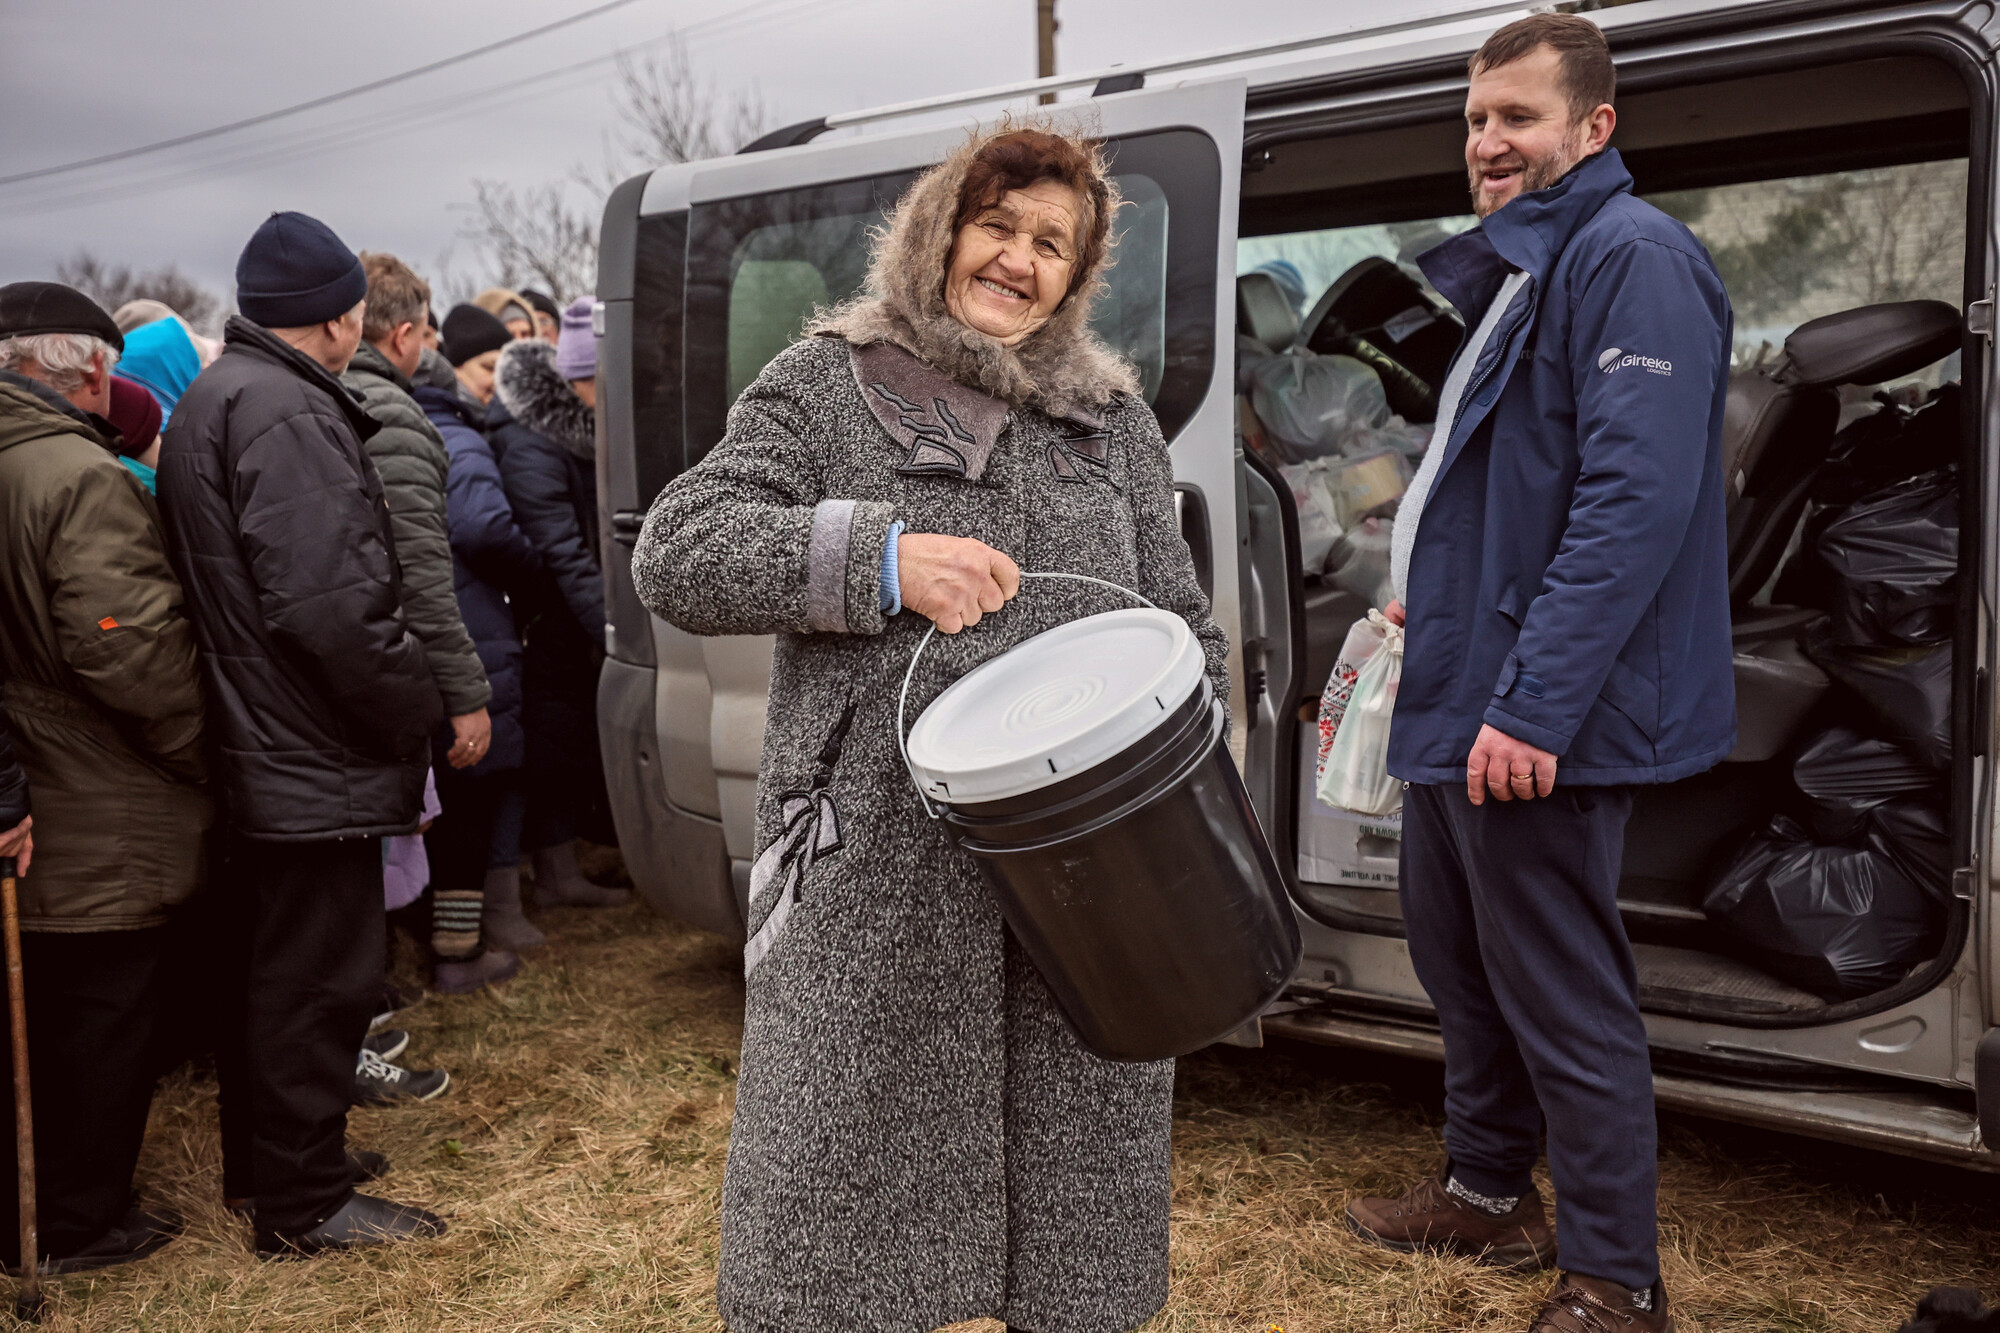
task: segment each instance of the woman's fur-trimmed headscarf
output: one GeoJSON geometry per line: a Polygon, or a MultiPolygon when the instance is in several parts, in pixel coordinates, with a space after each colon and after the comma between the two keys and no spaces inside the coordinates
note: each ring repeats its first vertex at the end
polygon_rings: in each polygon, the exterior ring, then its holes
{"type": "Polygon", "coordinates": [[[1102,190],[1091,190],[1111,217],[1123,202],[1097,143],[1050,125],[1005,124],[968,142],[908,187],[884,225],[874,233],[871,265],[861,294],[816,316],[806,325],[808,334],[842,337],[857,345],[886,342],[898,345],[956,381],[1017,406],[1032,405],[1055,417],[1102,410],[1117,393],[1137,396],[1141,388],[1136,369],[1090,330],[1090,314],[1106,287],[1103,274],[1111,266],[1114,226],[1096,227],[1091,198],[1085,197],[1080,237],[1098,237],[1094,252],[1077,256],[1081,279],[1046,324],[1011,347],[962,323],[947,311],[944,287],[961,198],[969,172],[980,152],[1000,137],[1028,128],[1061,135],[1081,150],[1102,190]]]}

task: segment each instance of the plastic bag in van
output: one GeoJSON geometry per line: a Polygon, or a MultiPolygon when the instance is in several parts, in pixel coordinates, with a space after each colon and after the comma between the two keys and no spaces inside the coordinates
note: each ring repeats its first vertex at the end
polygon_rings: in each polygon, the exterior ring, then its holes
{"type": "Polygon", "coordinates": [[[1944,906],[1905,870],[1881,833],[1870,833],[1860,846],[1815,844],[1805,826],[1780,814],[1731,861],[1703,901],[1704,911],[1767,971],[1826,1000],[1837,1001],[1885,989],[1936,954],[1943,928],[1944,906]]]}
{"type": "Polygon", "coordinates": [[[1946,468],[1912,477],[1854,501],[1819,533],[1814,552],[1826,572],[1831,631],[1835,641],[1847,644],[1930,644],[1951,638],[1957,597],[1956,577],[1959,551],[1958,490],[1955,469],[1946,468]]]}
{"type": "Polygon", "coordinates": [[[1951,867],[1941,777],[1903,747],[1885,740],[1865,737],[1847,727],[1832,727],[1803,747],[1792,767],[1793,781],[1807,801],[1806,824],[1818,843],[1865,846],[1873,836],[1918,886],[1943,902],[1948,895],[1951,867]]]}
{"type": "Polygon", "coordinates": [[[1277,469],[1290,488],[1293,496],[1298,522],[1302,569],[1305,574],[1317,574],[1327,565],[1329,554],[1343,536],[1336,503],[1327,487],[1325,475],[1314,461],[1281,467],[1277,469]]]}
{"type": "MultiPolygon", "coordinates": [[[[1380,634],[1380,642],[1356,671],[1344,705],[1335,717],[1318,778],[1317,795],[1326,804],[1368,815],[1389,815],[1401,809],[1402,783],[1387,773],[1386,758],[1390,727],[1400,681],[1403,652],[1403,628],[1389,622],[1380,611],[1371,610],[1365,623],[1380,634]]],[[[1328,689],[1344,674],[1338,665],[1328,689]]]]}
{"type": "Polygon", "coordinates": [[[1343,438],[1354,428],[1379,426],[1388,419],[1389,411],[1381,381],[1374,370],[1354,358],[1337,355],[1322,355],[1298,349],[1257,362],[1250,372],[1252,404],[1256,414],[1274,438],[1308,457],[1322,457],[1340,451],[1343,438]]]}
{"type": "Polygon", "coordinates": [[[1876,726],[1887,736],[1908,746],[1923,762],[1940,771],[1950,767],[1953,655],[1950,642],[1919,646],[1862,646],[1837,643],[1824,627],[1807,635],[1802,645],[1808,656],[1839,684],[1859,698],[1876,726]]]}
{"type": "Polygon", "coordinates": [[[1378,609],[1385,608],[1393,592],[1390,582],[1390,550],[1393,519],[1388,517],[1369,517],[1347,529],[1327,557],[1325,568],[1327,576],[1336,587],[1366,598],[1378,609]]]}
{"type": "Polygon", "coordinates": [[[1924,800],[1900,800],[1885,803],[1872,812],[1871,820],[1886,849],[1894,855],[1905,872],[1943,906],[1949,907],[1953,866],[1945,814],[1941,804],[1924,800]]]}
{"type": "Polygon", "coordinates": [[[1408,422],[1402,416],[1392,414],[1381,426],[1361,426],[1350,430],[1343,443],[1344,450],[1353,456],[1381,449],[1394,449],[1407,460],[1419,460],[1428,448],[1433,432],[1433,425],[1408,422]]]}
{"type": "Polygon", "coordinates": [[[1783,565],[1772,599],[1777,604],[1822,607],[1832,604],[1831,574],[1816,555],[1823,531],[1855,502],[1915,476],[1945,469],[1959,453],[1960,388],[1948,382],[1912,411],[1897,407],[1881,392],[1870,410],[1840,427],[1824,464],[1811,480],[1810,500],[1797,554],[1783,565]]]}
{"type": "Polygon", "coordinates": [[[1318,744],[1314,777],[1316,782],[1324,775],[1328,754],[1347,710],[1355,684],[1363,667],[1381,650],[1390,627],[1385,617],[1372,613],[1355,621],[1349,628],[1330,675],[1322,691],[1318,719],[1318,744]]]}
{"type": "Polygon", "coordinates": [[[1409,464],[1401,454],[1393,450],[1384,449],[1361,455],[1320,461],[1342,533],[1368,517],[1379,516],[1392,508],[1406,491],[1411,475],[1409,464]]]}
{"type": "Polygon", "coordinates": [[[1869,829],[1872,814],[1889,802],[1936,794],[1941,777],[1904,747],[1890,741],[1866,737],[1848,727],[1838,726],[1826,730],[1803,746],[1792,766],[1793,781],[1809,804],[1809,821],[1813,834],[1824,842],[1841,842],[1859,838],[1869,829]]]}

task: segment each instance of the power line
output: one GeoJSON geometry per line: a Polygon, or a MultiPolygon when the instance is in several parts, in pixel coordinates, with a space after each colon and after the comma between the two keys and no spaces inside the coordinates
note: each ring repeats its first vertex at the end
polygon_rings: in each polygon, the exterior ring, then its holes
{"type": "Polygon", "coordinates": [[[209,139],[342,101],[448,68],[634,4],[639,0],[609,0],[592,8],[488,44],[356,86],[285,107],[210,128],[119,151],[0,177],[0,187],[117,162],[209,139]]]}
{"type": "Polygon", "coordinates": [[[408,106],[362,111],[329,124],[291,127],[281,139],[216,147],[207,161],[152,163],[146,175],[95,182],[47,182],[39,192],[15,192],[12,197],[0,196],[0,215],[40,212],[121,200],[208,181],[292,159],[409,135],[418,124],[434,125],[481,115],[493,101],[528,100],[576,87],[596,69],[662,43],[690,36],[715,37],[761,22],[784,23],[800,17],[816,19],[866,0],[754,0],[742,7],[606,53],[408,106]]]}

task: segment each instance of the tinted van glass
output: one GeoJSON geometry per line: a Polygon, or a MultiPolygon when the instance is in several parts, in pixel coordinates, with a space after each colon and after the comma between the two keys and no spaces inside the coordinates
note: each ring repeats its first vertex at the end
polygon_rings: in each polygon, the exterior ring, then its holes
{"type": "MultiPolygon", "coordinates": [[[[1641,194],[1644,198],[1687,224],[1708,248],[1724,279],[1735,314],[1736,362],[1745,366],[1771,360],[1791,330],[1811,319],[1868,304],[1926,298],[1961,304],[1965,278],[1968,161],[1958,158],[1641,194]]],[[[1303,284],[1303,312],[1353,265],[1373,255],[1408,265],[1433,246],[1475,224],[1471,214],[1244,238],[1237,249],[1239,274],[1279,260],[1290,265],[1303,284]]],[[[1929,383],[1956,376],[1956,357],[1924,372],[1929,383]]]]}
{"type": "Polygon", "coordinates": [[[683,458],[682,333],[688,217],[683,211],[640,218],[636,240],[631,361],[634,463],[640,509],[648,508],[659,491],[681,470],[683,458]]]}
{"type": "MultiPolygon", "coordinates": [[[[728,407],[769,361],[799,336],[814,309],[837,303],[861,290],[869,259],[869,236],[917,173],[907,172],[699,205],[692,212],[688,246],[686,348],[687,463],[694,462],[721,439],[728,407]]],[[[1170,439],[1205,394],[1213,366],[1215,235],[1220,163],[1211,140],[1193,131],[1169,131],[1123,140],[1113,146],[1115,174],[1128,203],[1117,216],[1117,261],[1092,322],[1102,336],[1132,359],[1170,439]]]]}

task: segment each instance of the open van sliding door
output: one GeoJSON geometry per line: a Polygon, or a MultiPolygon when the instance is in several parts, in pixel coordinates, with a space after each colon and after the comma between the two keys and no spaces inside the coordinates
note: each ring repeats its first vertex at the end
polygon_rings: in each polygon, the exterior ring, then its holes
{"type": "MultiPolygon", "coordinates": [[[[768,361],[794,339],[807,313],[857,291],[867,268],[867,233],[915,176],[964,141],[957,125],[790,148],[665,169],[622,187],[607,206],[603,263],[605,435],[600,481],[614,628],[600,704],[600,726],[622,844],[640,892],[665,913],[740,938],[772,644],[768,637],[695,639],[647,615],[630,589],[630,546],[657,491],[722,439],[728,407],[768,361]]],[[[1097,329],[1136,362],[1171,448],[1184,532],[1232,645],[1241,641],[1233,388],[1234,256],[1245,81],[1225,79],[1110,95],[1092,100],[1084,112],[1109,144],[1124,196],[1117,261],[1097,329]]],[[[1240,653],[1233,662],[1242,718],[1240,653]]]]}

